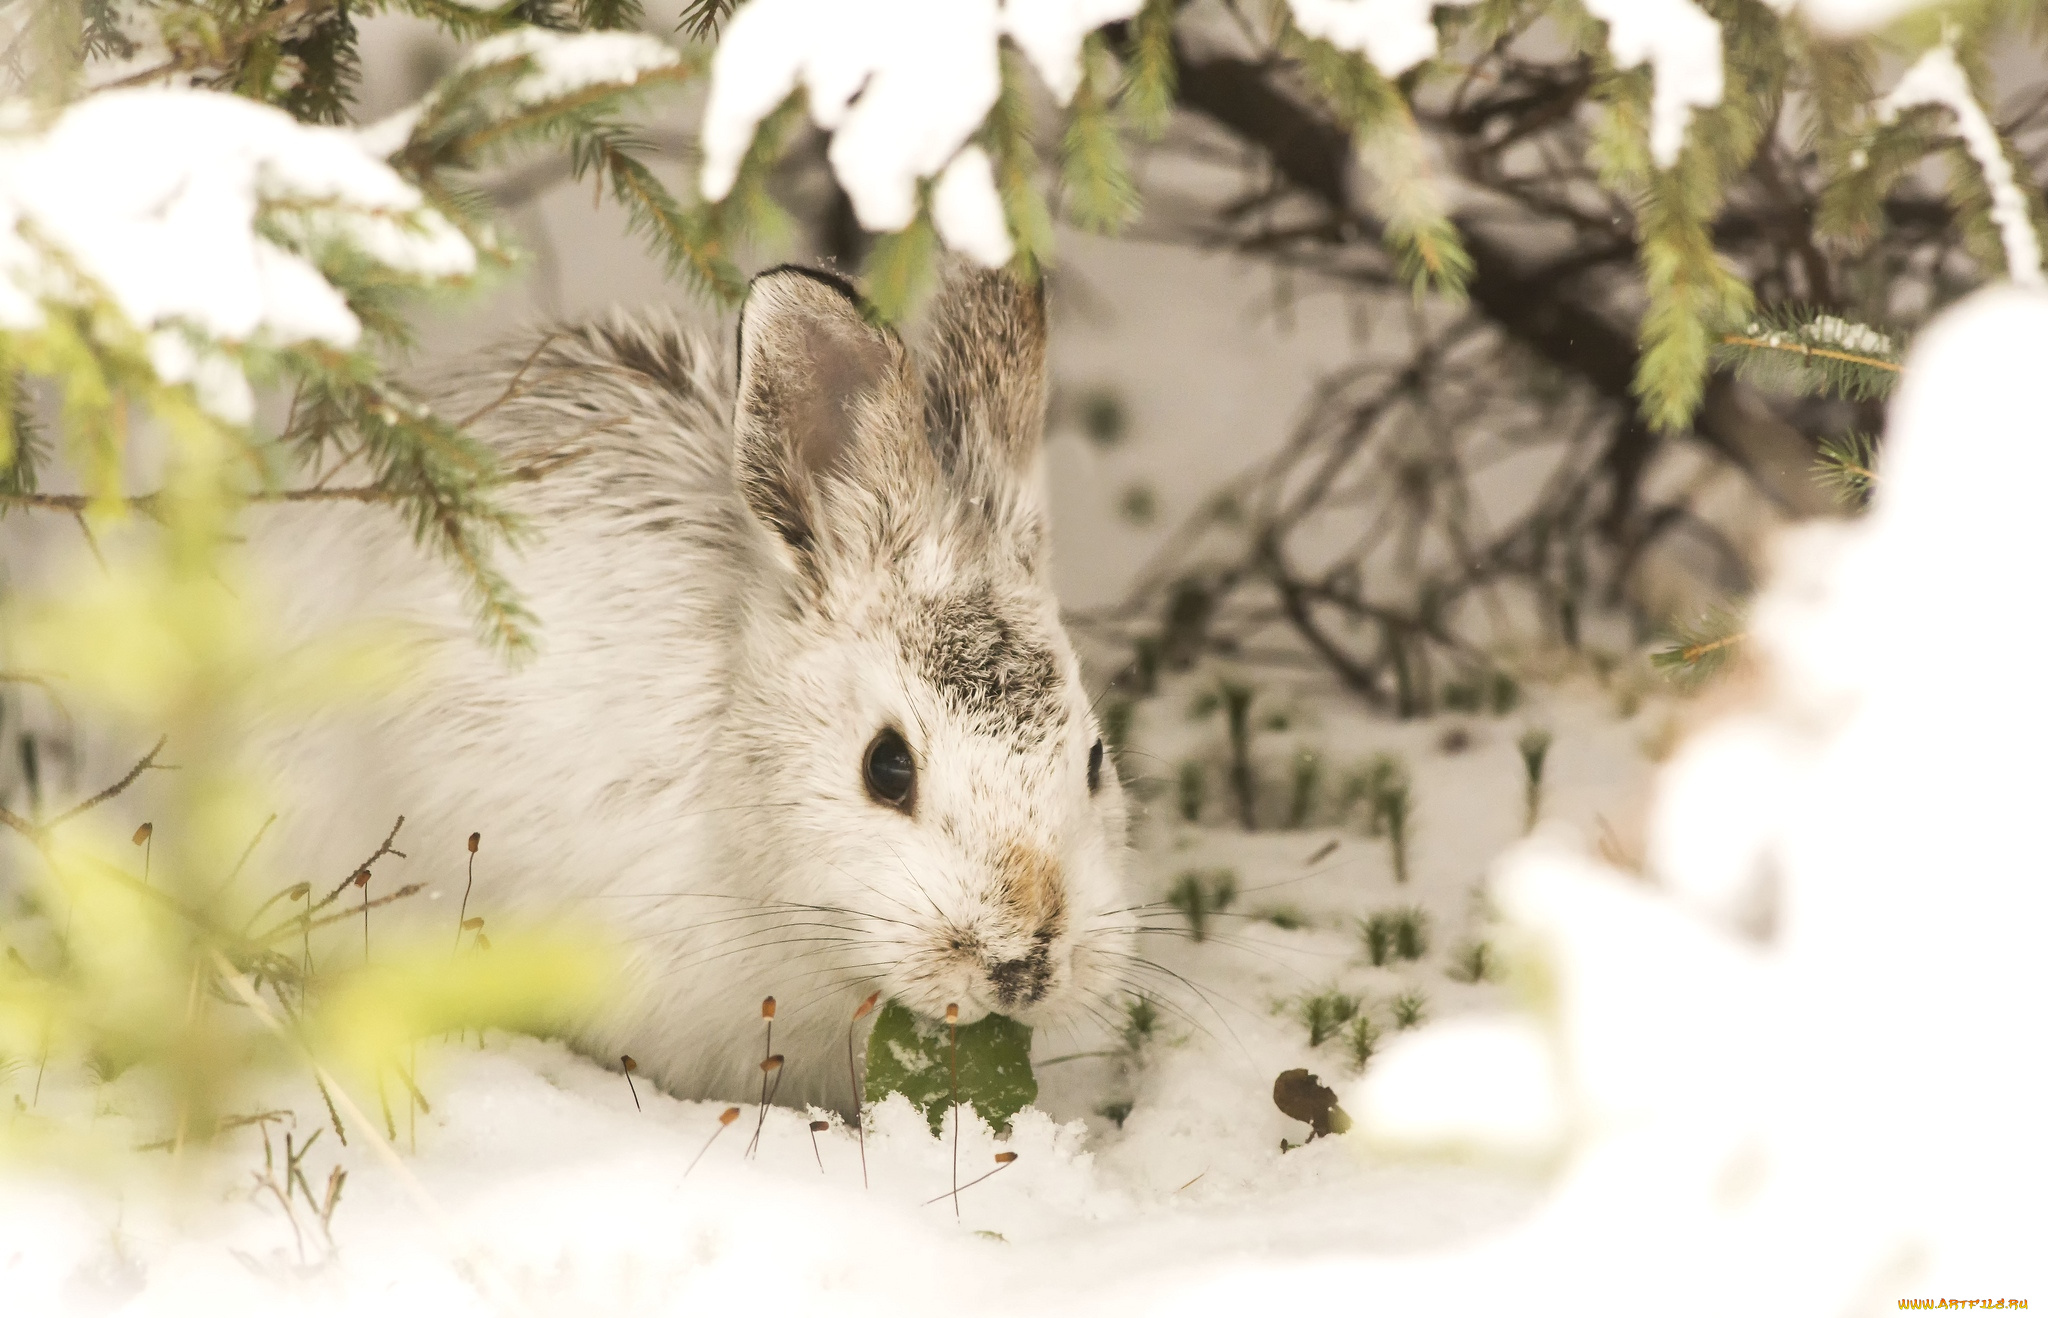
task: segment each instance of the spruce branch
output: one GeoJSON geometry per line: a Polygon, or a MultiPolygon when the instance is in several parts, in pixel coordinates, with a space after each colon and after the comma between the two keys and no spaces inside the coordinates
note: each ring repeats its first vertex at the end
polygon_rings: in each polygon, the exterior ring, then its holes
{"type": "Polygon", "coordinates": [[[608,184],[613,197],[627,213],[629,228],[657,253],[670,277],[684,276],[703,294],[726,306],[736,305],[745,292],[745,278],[729,254],[733,242],[722,230],[723,211],[715,206],[686,210],[635,152],[638,143],[622,130],[606,127],[588,131],[571,145],[572,172],[579,178],[594,170],[608,184]]]}
{"type": "Polygon", "coordinates": [[[1425,141],[1404,95],[1366,60],[1304,35],[1290,25],[1283,33],[1283,46],[1299,60],[1313,86],[1351,131],[1355,156],[1373,183],[1370,205],[1383,222],[1384,244],[1395,257],[1400,276],[1417,297],[1431,291],[1461,301],[1475,266],[1449,214],[1447,202],[1431,173],[1425,141]]]}
{"type": "Polygon", "coordinates": [[[1616,70],[1603,39],[1590,33],[1589,55],[1603,71],[1593,82],[1593,96],[1607,111],[1590,150],[1602,183],[1631,204],[1638,232],[1639,266],[1649,301],[1638,330],[1641,349],[1632,385],[1645,420],[1658,431],[1677,432],[1689,426],[1703,396],[1716,339],[1711,327],[1747,320],[1754,300],[1748,284],[1716,248],[1710,222],[1723,205],[1729,184],[1750,166],[1782,94],[1786,63],[1775,21],[1760,15],[1757,21],[1726,30],[1730,61],[1750,76],[1730,83],[1720,104],[1693,112],[1682,149],[1669,168],[1659,167],[1650,150],[1650,75],[1647,68],[1616,70]]]}
{"type": "Polygon", "coordinates": [[[144,85],[182,74],[238,85],[241,71],[252,52],[314,15],[340,8],[347,0],[286,0],[247,24],[220,23],[215,15],[205,14],[207,21],[196,24],[190,21],[201,6],[171,6],[161,33],[172,50],[166,59],[102,85],[100,91],[144,85]]]}
{"type": "Polygon", "coordinates": [[[1001,79],[998,97],[983,126],[978,140],[992,160],[999,195],[1015,248],[1010,268],[1027,282],[1035,282],[1054,251],[1054,226],[1039,179],[1039,157],[1032,133],[1032,118],[1026,74],[1020,53],[1006,46],[1001,52],[1001,79]]]}
{"type": "Polygon", "coordinates": [[[1116,233],[1137,214],[1138,202],[1108,90],[1116,82],[1115,61],[1099,33],[1089,35],[1082,47],[1082,78],[1072,102],[1062,142],[1061,163],[1066,214],[1079,227],[1101,233],[1116,233]]]}
{"type": "Polygon", "coordinates": [[[1825,438],[1820,443],[1814,466],[1816,480],[1830,490],[1845,507],[1860,508],[1866,504],[1877,481],[1876,471],[1877,439],[1866,432],[1850,431],[1841,436],[1825,438]]]}
{"type": "Polygon", "coordinates": [[[720,28],[738,5],[739,0],[687,0],[676,29],[687,33],[694,42],[706,42],[716,39],[720,28]]]}
{"type": "Polygon", "coordinates": [[[0,516],[14,499],[36,495],[40,466],[49,454],[47,442],[26,397],[23,377],[0,361],[0,516]]]}
{"type": "Polygon", "coordinates": [[[1120,106],[1135,132],[1153,141],[1163,136],[1173,112],[1177,87],[1177,74],[1173,36],[1176,0],[1147,0],[1131,27],[1126,79],[1120,106]]]}
{"type": "Polygon", "coordinates": [[[579,26],[586,30],[627,30],[637,28],[645,16],[641,0],[575,0],[575,10],[579,26]]]}
{"type": "Polygon", "coordinates": [[[877,236],[862,272],[868,304],[876,319],[887,324],[899,323],[911,312],[931,282],[940,244],[927,209],[921,204],[915,219],[901,231],[877,236]]]}
{"type": "Polygon", "coordinates": [[[1738,329],[1719,334],[1715,359],[1758,386],[1805,394],[1828,394],[1853,400],[1887,398],[1898,382],[1904,350],[1895,334],[1797,305],[1761,311],[1738,329]]]}
{"type": "Polygon", "coordinates": [[[1652,664],[1684,687],[1697,687],[1720,672],[1737,657],[1748,638],[1738,617],[1728,610],[1714,610],[1693,624],[1679,624],[1670,629],[1668,646],[1650,655],[1652,664]]]}

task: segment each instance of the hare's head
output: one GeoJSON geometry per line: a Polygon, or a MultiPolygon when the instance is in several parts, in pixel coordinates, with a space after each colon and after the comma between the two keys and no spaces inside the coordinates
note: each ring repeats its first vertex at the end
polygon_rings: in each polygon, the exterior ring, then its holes
{"type": "Polygon", "coordinates": [[[740,317],[736,468],[767,586],[753,598],[734,714],[749,790],[775,799],[749,849],[783,897],[821,907],[819,968],[869,983],[933,1018],[956,1002],[967,1020],[991,1012],[1048,1022],[1113,989],[1128,936],[1121,879],[1125,805],[1048,582],[1040,467],[1046,326],[1040,297],[998,272],[956,273],[936,301],[918,362],[893,332],[870,323],[849,286],[829,277],[785,267],[755,280],[740,317]]]}

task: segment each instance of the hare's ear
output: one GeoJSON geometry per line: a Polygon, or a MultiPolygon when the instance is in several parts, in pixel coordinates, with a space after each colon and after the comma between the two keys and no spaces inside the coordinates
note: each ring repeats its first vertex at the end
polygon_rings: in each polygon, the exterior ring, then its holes
{"type": "Polygon", "coordinates": [[[1018,550],[1034,562],[1044,532],[1038,468],[1046,405],[1046,320],[1042,290],[1024,285],[1007,272],[961,266],[951,272],[933,307],[928,343],[922,351],[927,432],[932,448],[960,495],[986,509],[992,521],[1019,538],[1018,550]]]}
{"type": "Polygon", "coordinates": [[[870,324],[852,287],[830,275],[784,266],[755,277],[742,307],[738,335],[738,384],[735,420],[737,481],[753,514],[787,543],[800,564],[813,569],[820,542],[831,538],[824,523],[831,500],[826,487],[833,478],[853,480],[879,455],[862,452],[894,444],[917,432],[921,406],[918,384],[905,349],[893,333],[870,324]]]}

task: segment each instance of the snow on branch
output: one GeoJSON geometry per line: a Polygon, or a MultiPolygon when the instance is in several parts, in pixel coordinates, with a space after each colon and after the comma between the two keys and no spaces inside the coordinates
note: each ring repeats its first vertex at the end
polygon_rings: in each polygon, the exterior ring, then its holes
{"type": "MultiPolygon", "coordinates": [[[[1651,147],[1657,165],[1667,168],[1676,161],[1691,111],[1716,106],[1724,93],[1720,26],[1691,0],[1585,0],[1586,11],[1607,24],[1609,49],[1617,66],[1628,69],[1648,62],[1653,72],[1651,147]]],[[[1385,76],[1395,79],[1438,53],[1438,34],[1432,18],[1438,0],[1287,0],[1296,24],[1305,33],[1346,51],[1361,53],[1385,76]]],[[[1477,0],[1450,0],[1454,6],[1468,6],[1477,0]]]]}
{"type": "MultiPolygon", "coordinates": [[[[1307,35],[1322,39],[1342,50],[1361,53],[1386,77],[1397,78],[1438,53],[1438,33],[1431,16],[1437,0],[1288,0],[1296,25],[1307,35]]],[[[1477,0],[1450,0],[1454,6],[1468,6],[1477,0]]]]}
{"type": "Polygon", "coordinates": [[[1661,169],[1675,164],[1692,111],[1719,105],[1724,91],[1721,27],[1691,0],[1584,0],[1587,11],[1607,24],[1609,49],[1618,68],[1631,68],[1648,63],[1653,73],[1650,140],[1652,158],[1661,169]]]}
{"type": "Polygon", "coordinates": [[[496,35],[475,45],[463,60],[463,68],[472,70],[523,59],[531,63],[512,91],[521,104],[537,104],[593,88],[631,86],[651,72],[676,68],[682,64],[681,54],[666,44],[645,34],[615,31],[560,33],[534,27],[520,27],[496,35]]]}
{"type": "Polygon", "coordinates": [[[2018,285],[2043,286],[2042,253],[2025,194],[1993,124],[1973,93],[1967,77],[1949,46],[1940,44],[1920,57],[1879,105],[1880,123],[1892,124],[1903,110],[1921,106],[1942,106],[1954,114],[1959,135],[1980,170],[1990,199],[1990,217],[1999,231],[2011,280],[2018,285]]]}
{"type": "Polygon", "coordinates": [[[982,260],[1011,248],[991,171],[969,158],[948,169],[994,105],[1002,87],[997,41],[1009,35],[1063,102],[1081,85],[1080,45],[1090,31],[1138,12],[1138,0],[917,0],[754,0],[732,16],[712,64],[712,89],[704,118],[702,191],[714,201],[731,191],[759,123],[800,88],[806,93],[811,118],[833,134],[828,158],[863,227],[876,232],[901,231],[917,216],[919,182],[944,174],[943,201],[932,217],[949,245],[982,260]]]}
{"type": "MultiPolygon", "coordinates": [[[[199,90],[139,89],[98,94],[70,107],[41,135],[0,144],[0,329],[35,330],[43,324],[43,301],[83,305],[105,296],[143,333],[179,327],[232,345],[258,339],[277,345],[314,341],[345,349],[355,346],[362,328],[346,299],[306,254],[338,242],[398,273],[429,279],[471,273],[477,257],[469,242],[407,182],[343,130],[298,123],[282,111],[234,96],[199,90]],[[266,235],[292,236],[299,252],[266,235]]],[[[167,337],[152,342],[152,358],[174,380],[204,377],[199,359],[167,337]]],[[[212,396],[221,402],[238,393],[215,374],[212,396]]]]}

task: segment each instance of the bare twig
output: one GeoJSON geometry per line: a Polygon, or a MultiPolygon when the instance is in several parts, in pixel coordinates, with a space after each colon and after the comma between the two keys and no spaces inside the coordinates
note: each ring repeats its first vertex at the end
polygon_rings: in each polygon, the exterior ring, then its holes
{"type": "MultiPolygon", "coordinates": [[[[319,484],[275,490],[256,490],[241,496],[251,504],[286,504],[328,502],[353,502],[367,504],[399,503],[413,496],[410,492],[375,481],[359,485],[330,487],[319,484]]],[[[614,416],[592,423],[537,458],[497,473],[487,484],[522,484],[539,480],[589,455],[590,449],[578,447],[581,441],[628,423],[630,417],[614,416]]],[[[98,502],[94,496],[35,492],[0,494],[0,507],[23,507],[80,515],[98,502]]],[[[155,518],[163,495],[154,491],[117,500],[127,510],[155,518]]]]}
{"type": "Polygon", "coordinates": [[[458,422],[456,428],[465,430],[491,412],[502,406],[520,393],[527,373],[543,353],[560,335],[560,331],[549,331],[539,342],[517,368],[500,394],[458,422]]]}
{"type": "Polygon", "coordinates": [[[142,774],[150,769],[168,767],[156,765],[156,757],[161,753],[168,741],[168,735],[160,738],[153,748],[126,773],[119,781],[42,825],[42,831],[47,832],[91,810],[126,791],[142,774]]]}

